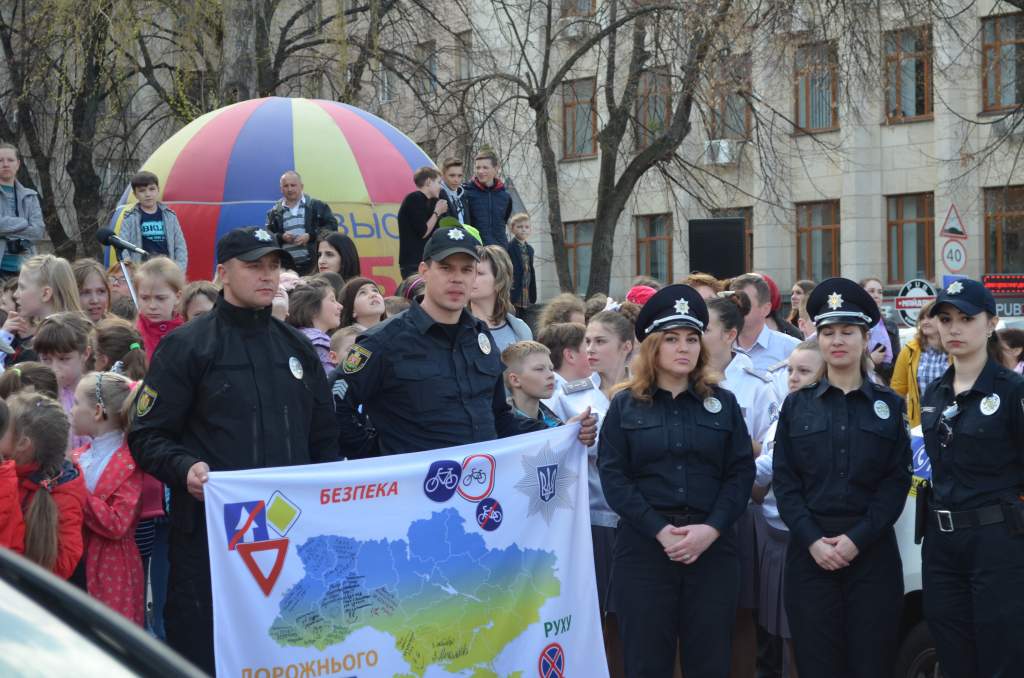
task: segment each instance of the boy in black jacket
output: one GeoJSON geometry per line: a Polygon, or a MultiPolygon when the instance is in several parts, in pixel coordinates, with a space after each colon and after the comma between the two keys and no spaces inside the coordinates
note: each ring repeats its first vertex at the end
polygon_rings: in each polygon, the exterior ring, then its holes
{"type": "Polygon", "coordinates": [[[534,249],[527,242],[532,230],[528,213],[517,213],[509,218],[509,228],[512,236],[507,246],[507,250],[513,265],[513,282],[511,292],[511,298],[518,317],[522,317],[527,308],[536,302],[537,295],[534,262],[534,249]]]}

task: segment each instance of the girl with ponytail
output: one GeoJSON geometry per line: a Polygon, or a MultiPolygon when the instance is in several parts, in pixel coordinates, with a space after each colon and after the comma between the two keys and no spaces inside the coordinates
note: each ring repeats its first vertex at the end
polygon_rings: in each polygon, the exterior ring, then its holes
{"type": "Polygon", "coordinates": [[[0,442],[0,457],[15,462],[19,486],[19,499],[25,523],[24,556],[66,580],[73,574],[83,552],[82,526],[87,490],[80,469],[65,457],[70,427],[62,406],[56,400],[37,394],[24,393],[13,396],[7,403],[10,413],[10,423],[0,442]]]}
{"type": "Polygon", "coordinates": [[[92,338],[94,363],[96,371],[112,371],[120,373],[132,380],[139,381],[145,376],[148,366],[145,347],[140,332],[128,321],[115,317],[108,317],[96,323],[92,338]]]}
{"type": "Polygon", "coordinates": [[[92,372],[82,378],[76,390],[71,419],[76,434],[91,437],[91,442],[73,453],[73,458],[82,470],[88,492],[84,516],[84,555],[81,567],[86,590],[90,595],[141,626],[144,619],[144,576],[142,562],[134,536],[142,505],[143,473],[131,455],[125,437],[136,382],[114,372],[92,372]]]}

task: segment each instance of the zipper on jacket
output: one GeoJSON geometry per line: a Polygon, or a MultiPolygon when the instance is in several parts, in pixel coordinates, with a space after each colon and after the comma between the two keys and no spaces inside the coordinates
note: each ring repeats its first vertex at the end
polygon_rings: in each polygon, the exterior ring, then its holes
{"type": "Polygon", "coordinates": [[[285,432],[285,445],[288,461],[293,462],[292,452],[289,410],[286,404],[283,409],[285,432]]]}
{"type": "Polygon", "coordinates": [[[259,435],[259,427],[258,423],[259,407],[254,405],[252,409],[252,429],[253,451],[253,468],[261,468],[259,449],[262,442],[259,435]]]}

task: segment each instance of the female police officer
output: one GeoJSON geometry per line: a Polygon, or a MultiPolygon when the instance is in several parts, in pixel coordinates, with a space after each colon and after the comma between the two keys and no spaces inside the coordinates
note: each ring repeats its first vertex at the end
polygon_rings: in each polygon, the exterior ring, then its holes
{"type": "Polygon", "coordinates": [[[893,526],[904,507],[911,480],[909,438],[903,419],[903,400],[889,389],[871,382],[863,370],[867,330],[879,321],[878,304],[854,281],[834,277],[819,284],[810,295],[806,306],[818,329],[817,339],[827,370],[818,382],[788,395],[782,408],[774,444],[774,487],[779,511],[790,532],[784,579],[784,600],[794,644],[798,672],[801,678],[875,678],[890,674],[895,656],[902,599],[902,568],[893,526]]]}
{"type": "Polygon", "coordinates": [[[607,501],[621,519],[613,557],[612,594],[623,637],[626,674],[633,678],[670,676],[678,643],[685,675],[689,678],[724,678],[729,674],[730,646],[739,586],[739,568],[732,525],[745,509],[753,481],[752,447],[736,397],[712,383],[700,337],[708,322],[708,310],[699,293],[687,285],[672,285],[659,290],[644,306],[635,324],[640,349],[632,364],[632,377],[610,403],[600,435],[598,465],[607,501]]]}
{"type": "Polygon", "coordinates": [[[1024,483],[1024,379],[1001,365],[995,303],[991,293],[978,281],[957,280],[939,294],[929,314],[938,317],[938,331],[953,364],[943,376],[930,384],[922,401],[922,427],[932,467],[932,495],[925,521],[923,588],[925,617],[934,638],[943,674],[952,678],[1008,678],[1024,672],[1024,504],[1020,498],[1024,483]]]}

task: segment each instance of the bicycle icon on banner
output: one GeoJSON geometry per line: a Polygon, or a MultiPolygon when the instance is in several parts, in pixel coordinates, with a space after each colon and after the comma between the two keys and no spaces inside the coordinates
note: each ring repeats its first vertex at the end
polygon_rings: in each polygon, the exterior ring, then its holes
{"type": "Polygon", "coordinates": [[[459,481],[458,475],[448,466],[438,467],[434,476],[427,479],[424,486],[427,493],[431,493],[436,492],[442,486],[448,490],[453,490],[457,485],[459,481]]]}
{"type": "Polygon", "coordinates": [[[468,487],[474,483],[481,484],[486,484],[488,480],[487,476],[481,468],[476,467],[463,477],[462,484],[467,487],[468,487]]]}

